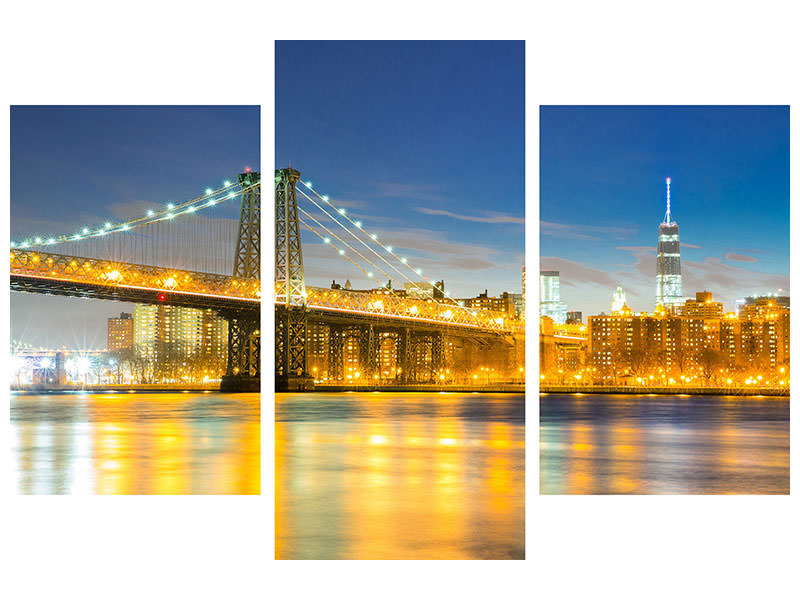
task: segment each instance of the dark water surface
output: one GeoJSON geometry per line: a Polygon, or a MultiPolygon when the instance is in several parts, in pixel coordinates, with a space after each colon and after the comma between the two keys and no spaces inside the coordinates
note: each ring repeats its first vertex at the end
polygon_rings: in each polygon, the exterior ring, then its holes
{"type": "Polygon", "coordinates": [[[545,494],[789,494],[789,398],[751,397],[540,394],[540,492],[545,494]]]}
{"type": "Polygon", "coordinates": [[[524,559],[524,395],[512,394],[412,393],[277,394],[276,399],[276,557],[289,559],[524,559]]]}
{"type": "Polygon", "coordinates": [[[260,394],[191,393],[134,393],[11,395],[12,447],[18,493],[30,494],[260,494],[260,394]]]}

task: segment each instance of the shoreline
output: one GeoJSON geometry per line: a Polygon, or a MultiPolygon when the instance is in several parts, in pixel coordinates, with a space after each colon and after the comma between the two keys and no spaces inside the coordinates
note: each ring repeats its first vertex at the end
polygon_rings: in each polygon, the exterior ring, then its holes
{"type": "Polygon", "coordinates": [[[704,387],[700,388],[656,387],[650,387],[644,388],[628,386],[586,386],[582,387],[570,386],[556,386],[547,385],[540,386],[539,394],[585,394],[589,395],[598,394],[631,395],[643,396],[650,395],[668,396],[701,395],[754,397],[765,396],[790,398],[790,389],[762,388],[720,388],[704,387]]]}
{"type": "MultiPolygon", "coordinates": [[[[434,384],[428,385],[422,384],[417,386],[401,385],[370,386],[336,385],[315,385],[314,389],[302,393],[329,392],[444,392],[463,393],[467,392],[484,393],[514,393],[525,394],[525,384],[502,384],[485,386],[475,385],[463,385],[443,386],[434,384]]],[[[277,393],[298,393],[289,391],[282,391],[277,393]]]]}

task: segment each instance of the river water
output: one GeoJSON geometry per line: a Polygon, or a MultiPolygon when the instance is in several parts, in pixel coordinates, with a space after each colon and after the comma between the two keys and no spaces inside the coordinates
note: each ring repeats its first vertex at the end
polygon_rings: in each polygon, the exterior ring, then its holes
{"type": "Polygon", "coordinates": [[[547,494],[789,494],[789,398],[750,397],[540,394],[540,492],[547,494]]]}
{"type": "Polygon", "coordinates": [[[11,394],[12,449],[18,493],[29,494],[260,494],[260,394],[189,393],[11,394]]]}
{"type": "Polygon", "coordinates": [[[372,393],[312,393],[277,394],[276,404],[276,557],[287,559],[524,559],[524,394],[421,393],[372,393]]]}

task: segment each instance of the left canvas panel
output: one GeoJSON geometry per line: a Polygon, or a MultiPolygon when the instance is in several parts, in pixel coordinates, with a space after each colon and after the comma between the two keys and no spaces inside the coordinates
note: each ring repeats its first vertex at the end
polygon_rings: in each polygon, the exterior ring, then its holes
{"type": "Polygon", "coordinates": [[[260,308],[260,111],[258,106],[11,106],[10,287],[11,368],[10,373],[12,451],[17,493],[25,494],[260,494],[259,312],[260,308]]]}

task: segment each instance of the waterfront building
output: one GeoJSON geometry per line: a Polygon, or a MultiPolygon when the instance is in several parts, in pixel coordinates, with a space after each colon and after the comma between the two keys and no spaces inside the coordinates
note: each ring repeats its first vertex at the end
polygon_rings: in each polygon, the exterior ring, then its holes
{"type": "Polygon", "coordinates": [[[131,314],[122,312],[118,318],[114,317],[108,318],[107,323],[107,350],[112,352],[128,350],[134,347],[134,322],[131,314]]]}
{"type": "Polygon", "coordinates": [[[160,372],[169,373],[168,378],[201,378],[217,379],[224,373],[227,357],[228,323],[212,309],[198,309],[161,305],[135,305],[133,319],[133,334],[134,348],[137,356],[150,361],[154,378],[160,372]]]}
{"type": "MultiPolygon", "coordinates": [[[[663,383],[670,378],[712,377],[722,370],[759,374],[774,373],[783,369],[787,373],[790,360],[789,310],[773,307],[771,312],[754,318],[740,318],[734,313],[721,314],[717,309],[705,311],[698,306],[695,314],[673,314],[660,306],[654,314],[633,314],[625,308],[616,314],[589,316],[589,362],[601,381],[611,379],[616,381],[639,376],[654,376],[663,383]]],[[[700,304],[712,303],[709,295],[702,295],[700,304]]]]}
{"type": "Polygon", "coordinates": [[[666,212],[663,223],[659,224],[657,252],[657,270],[656,305],[661,305],[666,308],[682,303],[684,299],[682,295],[682,281],[680,259],[680,253],[679,230],[677,222],[672,220],[671,211],[670,186],[671,179],[666,178],[666,212]]]}
{"type": "Polygon", "coordinates": [[[559,271],[540,271],[540,316],[546,316],[552,319],[554,323],[562,324],[566,322],[567,305],[560,298],[560,275],[559,271]]]}

